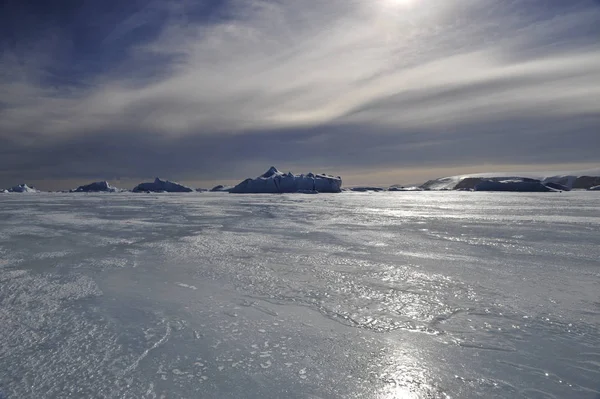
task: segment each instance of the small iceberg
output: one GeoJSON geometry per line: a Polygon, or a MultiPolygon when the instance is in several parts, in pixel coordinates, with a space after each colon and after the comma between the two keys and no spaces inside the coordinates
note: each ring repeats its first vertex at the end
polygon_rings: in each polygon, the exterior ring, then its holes
{"type": "Polygon", "coordinates": [[[137,193],[142,192],[193,192],[193,189],[183,185],[173,182],[166,180],[162,180],[157,177],[154,182],[150,182],[142,183],[136,186],[132,191],[137,193]]]}
{"type": "Polygon", "coordinates": [[[40,191],[34,188],[35,187],[30,187],[26,184],[22,184],[15,186],[8,189],[8,192],[15,193],[36,193],[40,191]]]}

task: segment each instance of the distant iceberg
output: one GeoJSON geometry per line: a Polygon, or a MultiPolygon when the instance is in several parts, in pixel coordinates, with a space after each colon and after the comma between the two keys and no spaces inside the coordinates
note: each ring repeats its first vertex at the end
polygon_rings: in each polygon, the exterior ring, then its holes
{"type": "MultiPolygon", "coordinates": [[[[504,173],[500,172],[469,174],[446,177],[430,180],[419,187],[425,190],[475,190],[477,185],[484,184],[483,187],[490,187],[488,181],[496,182],[521,181],[524,183],[517,185],[503,185],[502,188],[508,188],[512,187],[519,191],[527,186],[524,182],[538,182],[548,188],[546,191],[568,191],[572,189],[588,189],[593,186],[600,185],[600,168],[581,171],[565,172],[522,172],[504,173]]],[[[535,189],[533,185],[528,188],[535,189]]],[[[513,191],[511,190],[500,190],[503,191],[513,191]]]]}
{"type": "Polygon", "coordinates": [[[357,192],[379,192],[386,191],[386,189],[381,187],[367,186],[356,186],[348,189],[347,188],[348,191],[357,192]]]}
{"type": "Polygon", "coordinates": [[[393,192],[404,191],[423,191],[423,189],[419,187],[415,186],[404,187],[399,185],[392,185],[394,186],[390,186],[387,191],[393,192]]]}
{"type": "Polygon", "coordinates": [[[232,193],[293,193],[302,192],[337,193],[341,192],[342,178],[323,174],[314,174],[312,173],[297,175],[292,174],[291,172],[286,174],[279,171],[274,167],[272,167],[262,175],[254,179],[249,178],[238,184],[229,191],[232,193]]]}
{"type": "Polygon", "coordinates": [[[83,185],[78,187],[77,189],[73,190],[73,192],[115,192],[120,191],[115,187],[111,186],[107,181],[102,181],[100,182],[94,182],[87,185],[83,185]]]}
{"type": "Polygon", "coordinates": [[[528,179],[511,179],[509,180],[502,180],[498,181],[494,180],[485,180],[481,182],[474,187],[474,191],[499,191],[522,192],[545,192],[558,191],[546,186],[538,180],[528,179]]]}
{"type": "Polygon", "coordinates": [[[154,182],[150,182],[142,183],[136,186],[132,191],[137,193],[138,192],[193,192],[193,189],[183,185],[173,182],[166,180],[162,180],[157,177],[154,182]]]}
{"type": "Polygon", "coordinates": [[[218,185],[209,190],[211,191],[209,192],[230,192],[233,187],[230,186],[218,185]]]}
{"type": "Polygon", "coordinates": [[[17,193],[36,193],[40,191],[34,188],[35,187],[30,187],[25,184],[22,184],[15,186],[8,189],[8,192],[17,193]]]}

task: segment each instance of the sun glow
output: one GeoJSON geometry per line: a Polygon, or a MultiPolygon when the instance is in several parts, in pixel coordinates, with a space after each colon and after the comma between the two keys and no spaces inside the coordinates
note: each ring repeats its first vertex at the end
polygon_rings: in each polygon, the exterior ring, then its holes
{"type": "Polygon", "coordinates": [[[404,7],[410,7],[415,5],[420,0],[383,0],[389,5],[394,6],[399,7],[397,6],[404,7]]]}

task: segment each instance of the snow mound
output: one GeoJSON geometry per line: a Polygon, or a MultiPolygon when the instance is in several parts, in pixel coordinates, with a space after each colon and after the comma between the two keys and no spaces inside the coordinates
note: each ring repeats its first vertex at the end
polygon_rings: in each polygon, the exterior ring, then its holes
{"type": "Polygon", "coordinates": [[[337,193],[341,192],[342,178],[323,174],[314,174],[312,173],[296,175],[289,173],[285,174],[279,171],[274,167],[272,167],[262,175],[254,179],[249,178],[238,184],[229,191],[232,193],[291,193],[304,192],[337,193]]]}
{"type": "Polygon", "coordinates": [[[150,182],[142,183],[133,188],[132,192],[193,192],[193,189],[183,185],[173,182],[166,180],[162,180],[157,177],[154,182],[150,182]]]}
{"type": "MultiPolygon", "coordinates": [[[[428,181],[419,187],[425,190],[475,190],[475,187],[482,183],[490,181],[497,182],[514,180],[531,181],[537,181],[550,188],[560,190],[567,191],[571,189],[586,189],[596,185],[600,185],[600,168],[580,171],[562,172],[516,172],[506,173],[500,172],[482,173],[452,176],[440,178],[428,181]]],[[[517,187],[514,188],[522,188],[525,186],[517,187]]]]}
{"type": "Polygon", "coordinates": [[[107,181],[102,181],[100,182],[94,182],[87,185],[83,185],[78,187],[77,189],[73,190],[73,192],[115,192],[120,191],[115,187],[111,186],[107,181]]]}
{"type": "Polygon", "coordinates": [[[36,193],[40,191],[34,188],[35,187],[30,187],[25,184],[22,184],[15,186],[8,189],[8,192],[17,193],[36,193]]]}

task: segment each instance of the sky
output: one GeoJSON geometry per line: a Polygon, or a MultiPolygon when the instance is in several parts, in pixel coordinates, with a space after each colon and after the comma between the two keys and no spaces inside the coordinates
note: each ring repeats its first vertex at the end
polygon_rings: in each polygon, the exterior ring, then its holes
{"type": "Polygon", "coordinates": [[[569,170],[600,166],[600,0],[233,0],[229,1],[205,0],[63,0],[3,0],[0,4],[0,188],[25,182],[46,189],[65,189],[95,180],[106,180],[125,189],[156,176],[200,186],[235,182],[262,174],[272,164],[284,171],[328,173],[342,176],[345,184],[407,184],[452,174],[501,170],[569,170]]]}

